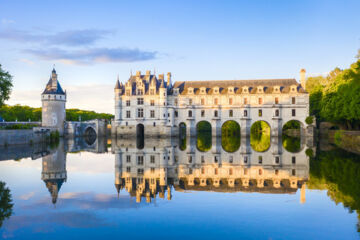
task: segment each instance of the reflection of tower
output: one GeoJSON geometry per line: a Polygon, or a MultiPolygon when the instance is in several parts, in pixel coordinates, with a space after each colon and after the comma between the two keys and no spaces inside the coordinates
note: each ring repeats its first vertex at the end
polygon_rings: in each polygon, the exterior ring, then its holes
{"type": "Polygon", "coordinates": [[[42,160],[42,176],[41,178],[45,183],[52,197],[52,203],[55,204],[57,200],[58,196],[58,192],[59,192],[62,185],[67,179],[66,164],[66,154],[64,150],[63,142],[60,142],[59,146],[55,152],[46,156],[42,160]]]}
{"type": "Polygon", "coordinates": [[[122,154],[120,152],[116,152],[115,155],[115,186],[119,197],[120,190],[122,189],[122,154]]]}
{"type": "Polygon", "coordinates": [[[301,187],[300,194],[300,203],[303,204],[306,202],[306,183],[303,183],[301,187]]]}

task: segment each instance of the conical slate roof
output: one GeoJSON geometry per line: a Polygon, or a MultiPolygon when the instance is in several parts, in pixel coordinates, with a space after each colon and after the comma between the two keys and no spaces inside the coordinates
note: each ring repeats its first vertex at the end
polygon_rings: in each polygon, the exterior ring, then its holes
{"type": "MultiPolygon", "coordinates": [[[[42,94],[56,94],[65,95],[65,93],[62,88],[58,80],[57,79],[57,75],[56,78],[54,78],[50,77],[50,78],[45,88],[45,89],[42,94]],[[53,86],[53,81],[56,81],[56,86],[58,87],[54,88],[51,86],[53,86]]],[[[54,68],[52,71],[52,74],[56,74],[56,72],[54,68]]]]}

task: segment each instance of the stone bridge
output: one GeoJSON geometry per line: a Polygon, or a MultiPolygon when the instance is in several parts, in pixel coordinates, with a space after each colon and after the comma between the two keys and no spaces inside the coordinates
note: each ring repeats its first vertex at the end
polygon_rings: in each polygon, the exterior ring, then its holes
{"type": "Polygon", "coordinates": [[[66,137],[81,137],[79,136],[95,137],[104,136],[106,135],[106,132],[107,122],[104,120],[95,119],[95,120],[77,122],[73,121],[65,122],[64,127],[64,132],[66,137]]]}

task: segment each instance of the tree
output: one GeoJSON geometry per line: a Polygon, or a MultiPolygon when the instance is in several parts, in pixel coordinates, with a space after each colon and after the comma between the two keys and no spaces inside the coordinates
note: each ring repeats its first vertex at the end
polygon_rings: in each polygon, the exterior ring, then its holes
{"type": "Polygon", "coordinates": [[[5,101],[9,99],[11,92],[11,88],[13,87],[12,80],[12,76],[7,72],[1,68],[1,63],[0,66],[0,108],[4,103],[5,101]]]}
{"type": "Polygon", "coordinates": [[[12,210],[13,205],[10,190],[5,185],[5,183],[0,181],[0,227],[1,227],[4,220],[9,218],[12,214],[13,211],[12,210]]]}

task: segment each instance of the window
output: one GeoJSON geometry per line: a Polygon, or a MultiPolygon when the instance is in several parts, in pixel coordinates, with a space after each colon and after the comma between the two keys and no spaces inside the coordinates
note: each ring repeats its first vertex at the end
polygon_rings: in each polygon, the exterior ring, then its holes
{"type": "Polygon", "coordinates": [[[229,117],[233,117],[233,110],[229,110],[229,117]]]}
{"type": "Polygon", "coordinates": [[[131,171],[131,167],[127,167],[126,170],[126,172],[130,173],[131,171]]]}
{"type": "Polygon", "coordinates": [[[129,163],[131,162],[131,155],[127,155],[126,158],[126,162],[129,163]]]}
{"type": "Polygon", "coordinates": [[[262,104],[263,103],[263,99],[261,98],[259,98],[258,101],[259,104],[262,104]]]}
{"type": "Polygon", "coordinates": [[[192,103],[192,99],[189,99],[189,105],[192,105],[193,101],[192,103]]]}
{"type": "Polygon", "coordinates": [[[230,156],[229,159],[229,163],[233,163],[233,156],[230,156]]]}
{"type": "Polygon", "coordinates": [[[292,175],[295,176],[296,174],[296,170],[294,169],[292,169],[292,175]]]}
{"type": "Polygon", "coordinates": [[[259,169],[258,173],[259,171],[259,175],[262,175],[262,169],[259,169]]]}
{"type": "Polygon", "coordinates": [[[156,122],[153,122],[153,127],[157,126],[156,125],[156,122]]]}
{"type": "MultiPolygon", "coordinates": [[[[152,174],[153,173],[155,172],[155,168],[152,168],[150,169],[152,174]]],[[[152,180],[153,180],[153,179],[152,178],[152,180]]]]}
{"type": "Polygon", "coordinates": [[[155,94],[155,90],[154,89],[150,89],[150,94],[153,95],[155,94]]]}
{"type": "Polygon", "coordinates": [[[248,99],[246,98],[244,98],[244,104],[248,104],[248,99]]]}
{"type": "Polygon", "coordinates": [[[140,108],[138,109],[137,110],[137,117],[139,118],[143,118],[144,113],[143,115],[143,110],[144,109],[140,108]]]}
{"type": "Polygon", "coordinates": [[[233,169],[231,167],[229,170],[229,175],[233,175],[233,169]]]}
{"type": "Polygon", "coordinates": [[[216,109],[214,112],[214,117],[218,117],[218,111],[216,109]]]}
{"type": "Polygon", "coordinates": [[[248,173],[248,169],[244,169],[244,175],[247,175],[248,173]]]}
{"type": "Polygon", "coordinates": [[[296,102],[296,101],[295,97],[292,97],[292,104],[295,104],[296,102]]]}
{"type": "Polygon", "coordinates": [[[201,100],[201,105],[205,105],[205,99],[203,97],[201,100]]]}
{"type": "Polygon", "coordinates": [[[215,98],[214,101],[214,105],[218,105],[218,98],[215,98]]]}
{"type": "Polygon", "coordinates": [[[261,117],[262,117],[262,112],[261,108],[258,112],[258,116],[261,117]]]}
{"type": "Polygon", "coordinates": [[[278,117],[279,117],[279,110],[277,108],[275,111],[275,116],[278,117]]]}
{"type": "Polygon", "coordinates": [[[215,170],[215,175],[218,175],[218,168],[213,169],[215,170]]]}
{"type": "Polygon", "coordinates": [[[231,98],[229,98],[229,105],[232,105],[233,103],[233,99],[231,98]]]}
{"type": "Polygon", "coordinates": [[[139,165],[143,165],[144,163],[144,157],[142,156],[138,156],[137,159],[137,164],[139,165]]]}
{"type": "Polygon", "coordinates": [[[244,156],[244,163],[247,164],[248,162],[248,156],[244,156]]]}
{"type": "Polygon", "coordinates": [[[192,168],[189,168],[189,174],[193,174],[193,172],[192,168]]]}
{"type": "Polygon", "coordinates": [[[205,115],[205,111],[203,110],[201,110],[201,117],[204,117],[205,115]]]}
{"type": "Polygon", "coordinates": [[[130,118],[131,116],[131,112],[130,111],[126,111],[126,118],[130,118]]]}
{"type": "Polygon", "coordinates": [[[188,158],[188,162],[191,163],[192,163],[192,156],[189,156],[188,158]]]}
{"type": "Polygon", "coordinates": [[[155,157],[156,156],[152,155],[150,157],[150,163],[154,164],[155,162],[155,157]]]}
{"type": "Polygon", "coordinates": [[[178,105],[178,100],[176,98],[174,101],[174,105],[178,105]]]}
{"type": "Polygon", "coordinates": [[[190,109],[188,112],[188,117],[192,117],[192,111],[190,109]]]}
{"type": "Polygon", "coordinates": [[[142,98],[137,98],[137,105],[143,105],[144,101],[144,99],[142,98]]]}
{"type": "Polygon", "coordinates": [[[294,109],[292,109],[292,116],[296,116],[296,110],[294,109]]]}
{"type": "Polygon", "coordinates": [[[279,104],[279,98],[277,97],[275,97],[275,104],[279,104]]]}
{"type": "Polygon", "coordinates": [[[178,117],[178,111],[174,111],[175,118],[176,117],[178,117]]]}
{"type": "Polygon", "coordinates": [[[263,160],[262,156],[259,156],[258,159],[258,163],[261,164],[262,164],[263,160]]]}
{"type": "Polygon", "coordinates": [[[294,155],[292,158],[292,164],[295,164],[296,162],[296,157],[294,155]]]}
{"type": "Polygon", "coordinates": [[[201,156],[201,163],[205,163],[205,159],[204,156],[201,156]]]}
{"type": "Polygon", "coordinates": [[[130,102],[131,104],[130,100],[126,100],[126,106],[130,106],[130,102]]]}
{"type": "Polygon", "coordinates": [[[139,168],[137,171],[138,175],[143,175],[144,173],[144,169],[139,168]]]}
{"type": "Polygon", "coordinates": [[[201,169],[201,174],[205,174],[205,170],[203,166],[201,169]]]}
{"type": "Polygon", "coordinates": [[[244,110],[244,117],[247,117],[248,113],[247,110],[244,110]]]}
{"type": "Polygon", "coordinates": [[[278,175],[279,174],[279,170],[277,168],[275,171],[275,175],[278,175]]]}
{"type": "Polygon", "coordinates": [[[214,162],[217,163],[218,163],[218,161],[217,156],[214,156],[214,162]]]}
{"type": "Polygon", "coordinates": [[[153,110],[150,111],[150,116],[151,118],[155,118],[155,111],[153,110]]]}
{"type": "Polygon", "coordinates": [[[275,158],[275,163],[278,164],[280,163],[280,158],[281,157],[277,156],[275,158]]]}
{"type": "Polygon", "coordinates": [[[150,100],[150,105],[153,106],[155,105],[155,100],[151,99],[153,100],[150,100]]]}
{"type": "Polygon", "coordinates": [[[137,89],[137,95],[143,95],[143,90],[141,89],[137,89]]]}

